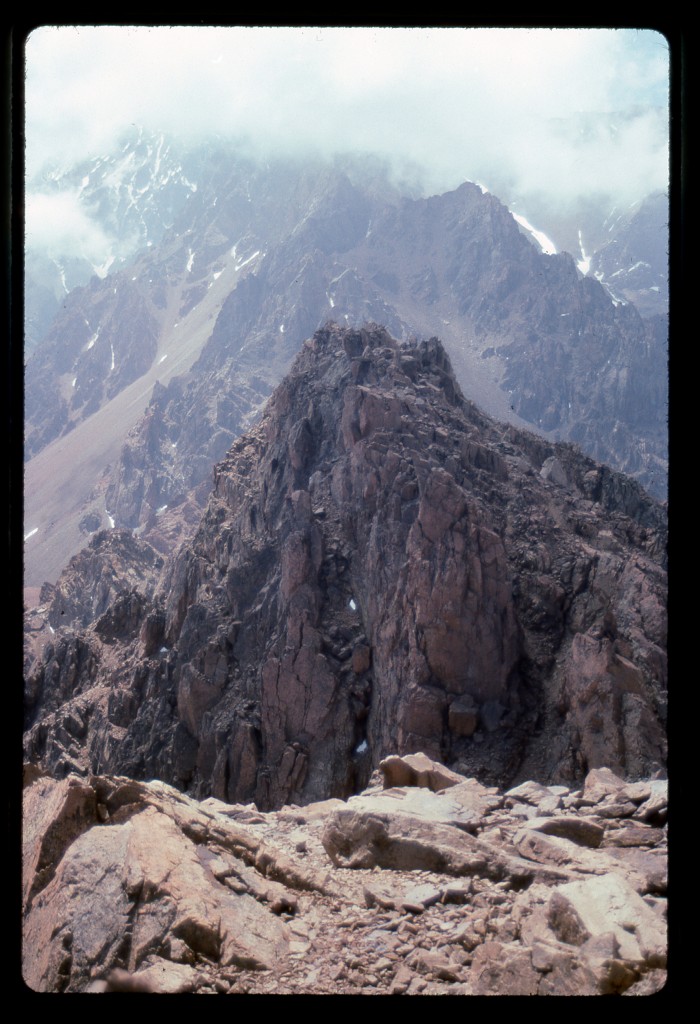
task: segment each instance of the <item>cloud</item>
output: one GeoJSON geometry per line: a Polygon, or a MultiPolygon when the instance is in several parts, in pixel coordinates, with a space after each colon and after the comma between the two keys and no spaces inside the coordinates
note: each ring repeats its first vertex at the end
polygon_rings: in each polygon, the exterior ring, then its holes
{"type": "Polygon", "coordinates": [[[68,252],[84,258],[99,266],[111,254],[113,243],[90,217],[88,212],[82,207],[76,194],[58,192],[53,194],[31,193],[27,195],[25,207],[25,228],[27,248],[46,252],[51,256],[57,256],[68,252]]]}
{"type": "Polygon", "coordinates": [[[667,172],[668,45],[659,33],[616,30],[335,29],[301,28],[66,27],[38,28],[27,40],[27,152],[31,172],[48,160],[67,161],[108,151],[121,130],[132,122],[192,139],[211,133],[238,136],[262,153],[369,151],[424,166],[426,186],[435,190],[453,187],[466,178],[510,181],[515,189],[545,188],[563,200],[586,190],[648,191],[665,187],[667,172]]]}

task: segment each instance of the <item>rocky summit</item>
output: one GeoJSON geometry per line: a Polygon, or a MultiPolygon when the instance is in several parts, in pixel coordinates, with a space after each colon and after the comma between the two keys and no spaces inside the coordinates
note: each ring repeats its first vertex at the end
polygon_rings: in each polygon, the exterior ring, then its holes
{"type": "Polygon", "coordinates": [[[23,978],[34,991],[79,992],[421,995],[646,995],[660,990],[666,981],[666,781],[655,779],[627,783],[608,769],[593,769],[577,789],[529,781],[504,792],[455,773],[422,754],[385,758],[365,793],[262,813],[252,804],[227,804],[213,798],[198,802],[165,784],[103,775],[54,780],[31,770],[26,772],[23,899],[25,914],[23,978]]]}
{"type": "Polygon", "coordinates": [[[308,340],[256,427],[237,440],[214,472],[214,487],[195,537],[166,561],[143,541],[118,531],[96,534],[87,550],[75,557],[32,615],[26,689],[26,758],[56,779],[106,774],[160,780],[195,799],[254,804],[261,811],[350,796],[365,788],[383,757],[420,752],[485,785],[508,787],[532,778],[542,785],[579,786],[591,770],[604,767],[630,779],[648,778],[665,765],[665,510],[633,481],[593,461],[571,445],[556,444],[488,418],[463,396],[439,340],[399,344],[380,326],[346,330],[330,323],[308,340]]]}

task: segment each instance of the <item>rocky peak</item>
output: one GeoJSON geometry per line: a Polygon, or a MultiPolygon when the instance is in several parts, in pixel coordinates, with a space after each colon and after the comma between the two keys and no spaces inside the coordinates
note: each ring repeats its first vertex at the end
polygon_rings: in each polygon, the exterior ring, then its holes
{"type": "Polygon", "coordinates": [[[52,769],[103,770],[163,779],[193,794],[272,807],[348,795],[362,788],[383,755],[421,751],[485,782],[505,785],[524,778],[571,783],[602,764],[626,775],[646,775],[664,764],[665,621],[664,512],[635,484],[576,451],[492,421],[463,397],[439,340],[400,344],[375,324],[356,331],[328,324],[305,343],[288,376],[274,393],[258,426],[237,440],[215,470],[214,489],[195,537],[166,565],[153,595],[117,618],[122,632],[95,621],[79,635],[87,655],[67,674],[55,650],[37,665],[29,681],[32,693],[44,693],[47,673],[67,679],[62,705],[43,719],[40,699],[27,738],[28,756],[52,769]],[[70,757],[61,738],[75,718],[70,757]]]}

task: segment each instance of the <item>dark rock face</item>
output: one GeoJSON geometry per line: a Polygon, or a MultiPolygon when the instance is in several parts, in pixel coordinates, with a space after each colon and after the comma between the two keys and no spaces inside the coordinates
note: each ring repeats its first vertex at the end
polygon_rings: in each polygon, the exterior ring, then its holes
{"type": "Polygon", "coordinates": [[[236,441],[215,472],[215,488],[195,538],[168,563],[151,597],[156,565],[143,574],[152,582],[122,591],[87,629],[55,644],[29,675],[28,757],[54,772],[100,770],[164,779],[192,793],[269,807],[346,795],[363,787],[384,754],[421,751],[483,781],[504,784],[523,778],[571,782],[601,764],[634,776],[649,774],[664,763],[665,624],[664,511],[638,485],[566,447],[494,422],[463,398],[439,341],[400,346],[379,326],[347,331],[329,324],[307,342],[258,426],[236,441]],[[60,695],[46,704],[48,675],[63,678],[60,695]]]}

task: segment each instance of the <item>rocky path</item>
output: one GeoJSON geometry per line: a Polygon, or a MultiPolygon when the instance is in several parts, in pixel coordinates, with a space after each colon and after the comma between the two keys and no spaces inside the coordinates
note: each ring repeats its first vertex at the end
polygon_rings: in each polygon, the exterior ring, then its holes
{"type": "Polygon", "coordinates": [[[112,777],[51,779],[28,768],[25,792],[24,977],[30,988],[45,991],[114,991],[309,994],[649,994],[664,986],[666,975],[666,780],[627,783],[605,768],[590,772],[581,791],[527,782],[505,793],[463,777],[419,754],[386,758],[367,790],[355,797],[262,813],[252,805],[228,805],[212,798],[199,803],[160,782],[145,783],[112,777]]]}

